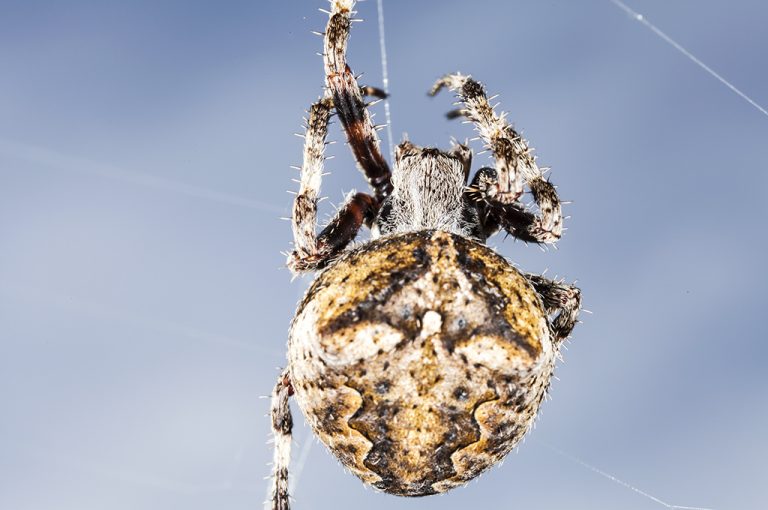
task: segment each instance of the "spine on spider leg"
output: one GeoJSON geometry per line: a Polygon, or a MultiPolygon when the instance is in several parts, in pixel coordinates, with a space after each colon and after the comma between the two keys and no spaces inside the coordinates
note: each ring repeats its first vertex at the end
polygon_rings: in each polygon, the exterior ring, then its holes
{"type": "Polygon", "coordinates": [[[316,254],[317,249],[316,236],[316,230],[317,207],[323,170],[324,150],[327,133],[327,127],[331,109],[331,99],[326,97],[311,105],[307,124],[305,138],[303,161],[301,169],[300,186],[299,191],[294,201],[292,215],[292,225],[296,250],[300,255],[309,256],[316,254]]]}

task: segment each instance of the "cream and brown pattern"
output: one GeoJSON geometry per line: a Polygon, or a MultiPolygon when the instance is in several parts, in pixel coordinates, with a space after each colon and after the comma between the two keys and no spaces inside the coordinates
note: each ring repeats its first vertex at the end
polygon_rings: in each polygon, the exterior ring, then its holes
{"type": "Polygon", "coordinates": [[[438,231],[423,231],[377,239],[345,254],[319,275],[303,299],[291,328],[289,347],[290,376],[299,405],[318,436],[351,471],[380,490],[399,495],[418,496],[446,491],[473,478],[506,455],[530,427],[548,387],[556,355],[540,299],[528,281],[514,267],[488,247],[456,235],[438,231]]]}

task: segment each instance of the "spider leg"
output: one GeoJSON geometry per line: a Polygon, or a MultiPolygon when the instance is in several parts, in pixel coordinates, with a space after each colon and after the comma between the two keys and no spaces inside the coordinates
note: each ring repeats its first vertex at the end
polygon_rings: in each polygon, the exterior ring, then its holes
{"type": "Polygon", "coordinates": [[[507,123],[503,116],[496,115],[486,96],[483,86],[468,76],[454,74],[444,76],[435,83],[429,94],[434,95],[445,87],[455,91],[465,106],[456,113],[451,111],[450,117],[465,116],[474,122],[481,137],[486,145],[493,153],[495,161],[495,169],[485,169],[481,176],[479,171],[469,191],[488,204],[487,216],[496,216],[500,224],[512,235],[523,240],[540,243],[554,243],[562,236],[562,217],[561,204],[554,186],[544,178],[527,143],[518,132],[507,123]],[[523,181],[528,186],[539,209],[538,216],[528,211],[517,201],[523,191],[523,181]]]}
{"type": "Polygon", "coordinates": [[[289,405],[289,398],[293,393],[287,368],[279,377],[271,397],[271,426],[274,439],[274,455],[272,479],[271,502],[271,510],[290,510],[288,486],[288,468],[290,455],[293,421],[289,405]]]}
{"type": "Polygon", "coordinates": [[[468,189],[469,202],[477,208],[482,230],[486,238],[496,233],[502,227],[511,235],[518,239],[528,242],[541,243],[554,243],[562,236],[562,216],[560,203],[553,185],[542,178],[532,181],[529,185],[540,212],[539,216],[533,213],[518,201],[506,204],[500,203],[488,197],[488,189],[494,187],[497,181],[497,172],[494,168],[484,167],[478,171],[468,189]]]}
{"type": "Polygon", "coordinates": [[[369,86],[361,86],[360,89],[361,95],[364,97],[368,96],[375,97],[379,100],[386,99],[388,96],[384,90],[377,87],[369,86]]]}
{"type": "Polygon", "coordinates": [[[315,270],[324,266],[353,240],[363,223],[370,225],[377,209],[376,201],[369,195],[362,193],[351,193],[330,223],[317,235],[317,207],[322,176],[328,122],[332,105],[330,98],[324,97],[310,107],[305,137],[303,164],[301,170],[300,189],[294,200],[292,215],[292,225],[294,240],[294,249],[288,256],[288,265],[292,272],[296,273],[315,270]]]}
{"type": "Polygon", "coordinates": [[[495,182],[496,178],[496,172],[493,168],[483,167],[478,170],[470,183],[464,196],[465,208],[476,209],[480,232],[483,240],[488,238],[497,233],[501,226],[501,220],[495,210],[490,203],[485,200],[481,190],[486,184],[495,182]]]}
{"type": "Polygon", "coordinates": [[[392,192],[391,172],[388,164],[381,152],[377,135],[363,99],[363,93],[381,97],[380,91],[371,87],[360,88],[346,61],[346,51],[351,23],[350,16],[356,0],[331,0],[332,7],[324,39],[324,64],[326,76],[326,84],[331,94],[336,111],[347,136],[350,147],[360,168],[374,192],[376,200],[380,203],[392,192]]]}
{"type": "Polygon", "coordinates": [[[576,323],[581,309],[581,291],[576,286],[544,278],[543,276],[528,273],[524,275],[533,286],[537,293],[541,296],[547,314],[556,314],[549,322],[550,331],[557,346],[569,336],[576,323]]]}

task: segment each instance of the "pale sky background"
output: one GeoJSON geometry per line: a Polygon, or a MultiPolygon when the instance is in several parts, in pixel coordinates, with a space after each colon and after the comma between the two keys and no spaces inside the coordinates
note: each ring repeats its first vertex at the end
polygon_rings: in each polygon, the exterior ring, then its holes
{"type": "MultiPolygon", "coordinates": [[[[325,26],[324,1],[0,1],[0,510],[250,510],[262,508],[270,457],[267,396],[285,359],[286,331],[296,303],[309,279],[292,281],[279,252],[290,247],[289,213],[292,165],[300,162],[301,140],[292,135],[323,83],[320,40],[309,33],[325,26]]],[[[573,216],[558,250],[547,251],[496,237],[490,243],[525,269],[579,280],[590,315],[576,330],[536,429],[507,461],[468,486],[439,497],[405,499],[374,493],[342,469],[320,445],[308,441],[308,430],[298,413],[293,466],[304,465],[294,491],[296,509],[460,509],[490,506],[502,509],[650,509],[664,507],[556,452],[564,451],[671,504],[728,510],[768,508],[768,443],[766,295],[768,119],[607,0],[385,1],[394,132],[422,145],[448,146],[450,137],[472,137],[470,127],[444,120],[450,97],[427,98],[425,92],[438,75],[459,70],[484,81],[536,149],[573,216]]],[[[768,3],[761,0],[627,0],[636,9],[760,103],[768,104],[768,3]]],[[[353,29],[349,62],[365,83],[381,84],[375,1],[358,5],[363,22],[353,29]]],[[[343,144],[332,146],[324,192],[336,203],[344,191],[365,186],[343,144]]]]}

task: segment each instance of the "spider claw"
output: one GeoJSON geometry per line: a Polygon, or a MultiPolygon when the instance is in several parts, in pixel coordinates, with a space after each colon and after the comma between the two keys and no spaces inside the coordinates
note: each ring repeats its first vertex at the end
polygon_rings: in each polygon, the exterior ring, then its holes
{"type": "Polygon", "coordinates": [[[452,120],[454,119],[463,117],[467,115],[467,111],[463,109],[459,108],[456,109],[448,111],[445,115],[447,119],[452,120]]]}

